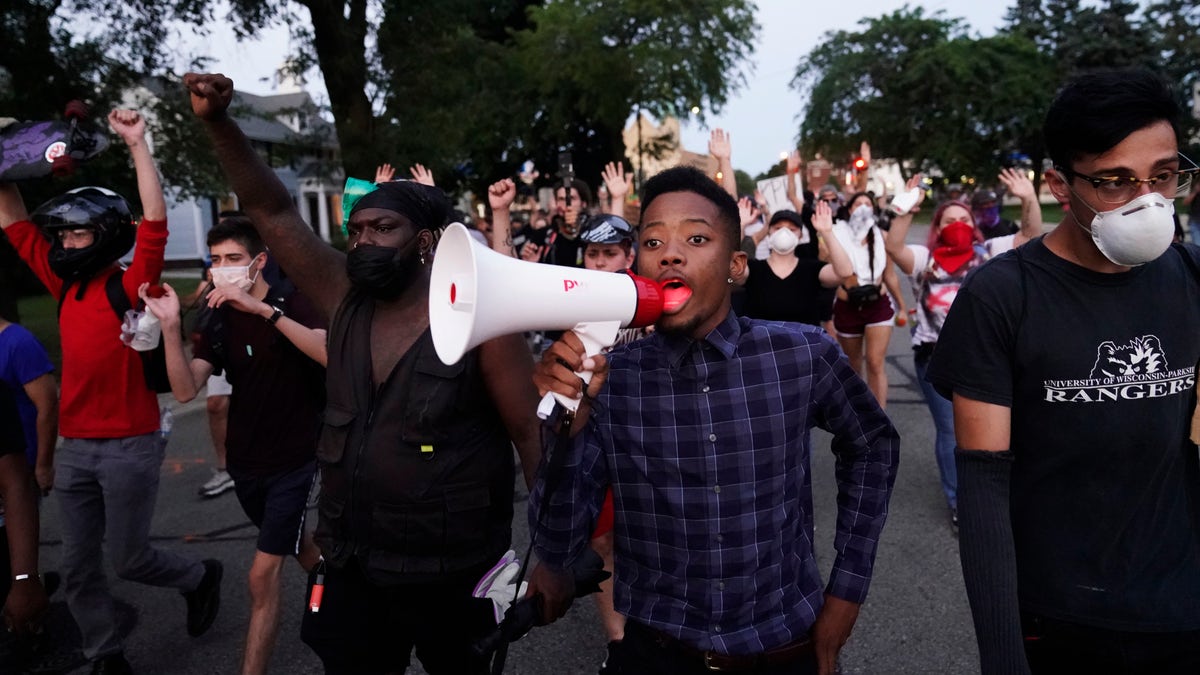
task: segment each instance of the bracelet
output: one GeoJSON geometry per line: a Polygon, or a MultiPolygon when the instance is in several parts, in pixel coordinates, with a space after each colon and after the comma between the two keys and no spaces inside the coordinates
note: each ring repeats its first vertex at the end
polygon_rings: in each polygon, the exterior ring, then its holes
{"type": "Polygon", "coordinates": [[[39,575],[23,574],[18,574],[13,577],[13,581],[21,581],[35,578],[39,575]]]}

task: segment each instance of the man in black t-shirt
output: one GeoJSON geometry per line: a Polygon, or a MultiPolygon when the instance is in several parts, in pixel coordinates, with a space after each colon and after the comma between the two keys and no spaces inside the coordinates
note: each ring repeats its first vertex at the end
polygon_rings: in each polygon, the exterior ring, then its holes
{"type": "Polygon", "coordinates": [[[961,558],[984,673],[1061,672],[1200,673],[1200,460],[1187,432],[1195,403],[1195,366],[1200,356],[1200,249],[1187,245],[1171,248],[1173,203],[1191,165],[1178,152],[1181,113],[1171,87],[1148,70],[1121,70],[1084,74],[1063,87],[1046,116],[1044,134],[1054,167],[1045,180],[1067,214],[1054,231],[983,265],[961,287],[943,327],[927,375],[931,383],[954,404],[961,558]]]}
{"type": "Polygon", "coordinates": [[[207,296],[214,315],[195,343],[194,357],[187,363],[178,327],[180,302],[168,285],[162,298],[152,298],[145,288],[140,292],[150,310],[161,319],[172,391],[179,402],[190,401],[215,368],[222,368],[234,388],[231,395],[226,443],[227,464],[239,501],[250,520],[260,528],[256,552],[249,575],[251,618],[241,673],[265,673],[279,621],[280,577],[285,556],[295,556],[307,571],[318,561],[318,549],[304,533],[306,504],[316,471],[315,454],[324,402],[324,368],[326,361],[324,321],[286,281],[270,287],[261,272],[268,262],[264,244],[249,221],[226,221],[214,227],[208,235],[215,289],[207,296]]]}

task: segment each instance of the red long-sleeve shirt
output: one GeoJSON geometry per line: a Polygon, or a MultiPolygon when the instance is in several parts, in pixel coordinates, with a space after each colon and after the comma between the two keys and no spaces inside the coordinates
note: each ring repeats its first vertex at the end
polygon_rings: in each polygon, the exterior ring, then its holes
{"type": "MultiPolygon", "coordinates": [[[[59,421],[59,434],[69,438],[121,438],[150,433],[159,429],[159,411],[156,394],[146,386],[139,354],[120,341],[121,324],[106,295],[105,280],[120,268],[114,265],[86,281],[73,284],[62,306],[59,323],[63,359],[59,421]],[[77,297],[80,286],[85,288],[82,298],[77,297]]],[[[142,282],[157,283],[162,271],[168,231],[166,221],[144,221],[137,229],[133,261],[123,277],[123,286],[133,305],[138,304],[137,289],[142,282]]],[[[30,221],[14,223],[4,231],[21,257],[55,298],[61,298],[65,282],[52,271],[48,263],[49,243],[30,221]]]]}

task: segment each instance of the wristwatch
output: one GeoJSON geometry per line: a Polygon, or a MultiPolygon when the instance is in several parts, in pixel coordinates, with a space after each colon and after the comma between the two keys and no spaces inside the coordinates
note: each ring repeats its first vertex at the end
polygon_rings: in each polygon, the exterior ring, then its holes
{"type": "Polygon", "coordinates": [[[280,318],[285,315],[283,310],[281,308],[272,305],[271,308],[273,311],[271,316],[265,319],[266,322],[274,326],[280,318]]]}

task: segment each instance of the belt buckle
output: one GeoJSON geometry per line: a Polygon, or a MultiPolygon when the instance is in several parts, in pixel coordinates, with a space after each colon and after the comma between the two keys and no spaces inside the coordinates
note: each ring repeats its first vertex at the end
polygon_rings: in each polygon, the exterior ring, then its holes
{"type": "Polygon", "coordinates": [[[705,651],[703,654],[704,664],[706,669],[711,672],[725,672],[726,669],[713,661],[715,652],[711,651],[705,651]]]}

